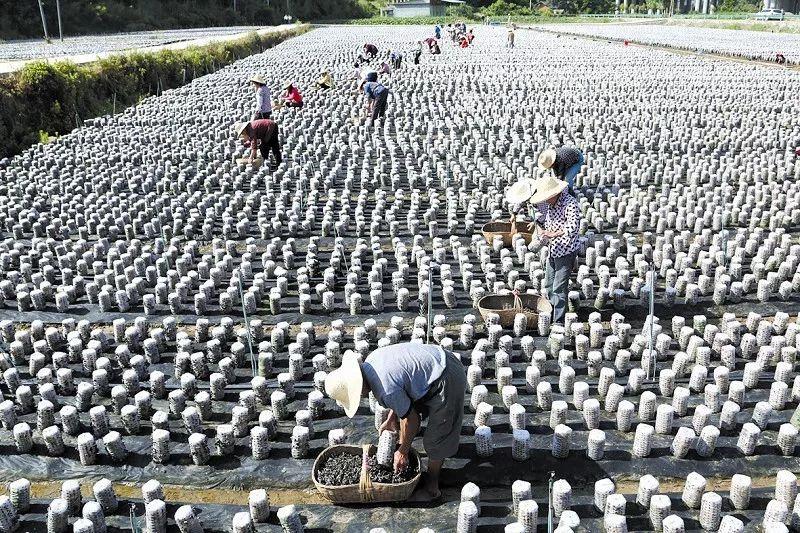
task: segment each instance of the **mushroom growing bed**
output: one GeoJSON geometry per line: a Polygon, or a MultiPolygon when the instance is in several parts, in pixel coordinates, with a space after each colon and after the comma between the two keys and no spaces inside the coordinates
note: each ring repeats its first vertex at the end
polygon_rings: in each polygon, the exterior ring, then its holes
{"type": "Polygon", "coordinates": [[[432,31],[422,27],[328,27],[313,31],[114,115],[101,117],[65,136],[0,163],[0,391],[0,482],[9,483],[9,499],[0,498],[0,532],[20,521],[24,531],[128,530],[131,503],[135,523],[152,531],[380,531],[533,531],[547,524],[549,472],[554,472],[552,508],[558,531],[777,530],[798,521],[796,431],[789,421],[798,404],[800,165],[794,152],[800,143],[800,76],[796,72],[520,31],[515,50],[504,49],[505,29],[479,27],[470,49],[444,44],[442,53],[413,66],[409,49],[432,31]],[[410,340],[437,343],[459,355],[469,379],[460,449],[442,470],[442,502],[340,508],[326,504],[313,492],[310,468],[327,445],[375,443],[386,410],[366,398],[352,421],[324,393],[324,378],[348,349],[365,356],[376,347],[410,340]],[[587,155],[575,185],[582,213],[580,258],[572,279],[566,324],[517,322],[504,329],[495,315],[481,319],[476,303],[488,293],[542,292],[547,252],[538,242],[487,242],[480,232],[485,222],[509,219],[503,191],[517,179],[531,175],[539,151],[552,144],[575,144],[587,155]],[[305,108],[276,110],[284,157],[276,171],[235,165],[245,153],[230,127],[251,115],[254,99],[246,81],[259,72],[274,90],[291,78],[305,95],[305,108]],[[352,64],[364,42],[406,53],[402,69],[382,78],[391,91],[386,121],[371,127],[364,122],[352,64]],[[325,67],[336,76],[333,91],[315,91],[310,86],[325,67]]]}

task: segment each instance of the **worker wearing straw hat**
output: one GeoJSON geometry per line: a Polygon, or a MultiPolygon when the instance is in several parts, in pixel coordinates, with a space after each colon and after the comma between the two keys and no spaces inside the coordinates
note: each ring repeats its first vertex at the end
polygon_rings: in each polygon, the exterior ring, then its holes
{"type": "Polygon", "coordinates": [[[332,89],[334,85],[333,79],[330,73],[330,69],[325,69],[317,80],[316,83],[317,88],[324,90],[332,89]]]}
{"type": "Polygon", "coordinates": [[[564,319],[570,275],[573,269],[579,246],[579,231],[581,214],[578,202],[574,196],[565,193],[567,183],[552,176],[545,176],[537,180],[523,179],[511,186],[505,195],[510,204],[520,206],[528,202],[536,205],[539,215],[536,220],[538,227],[537,235],[546,242],[549,248],[549,255],[546,268],[545,284],[553,310],[553,323],[561,323],[564,319]]]}
{"type": "Polygon", "coordinates": [[[413,440],[419,431],[422,418],[428,419],[422,442],[429,460],[427,480],[418,499],[426,501],[440,497],[439,478],[444,459],[454,456],[459,448],[466,384],[465,369],[456,356],[437,345],[417,343],[400,343],[379,348],[368,355],[363,363],[359,363],[358,355],[348,350],[343,356],[341,366],[326,376],[325,385],[326,394],[344,408],[346,415],[351,418],[356,414],[362,398],[371,392],[378,404],[390,410],[387,418],[378,431],[399,431],[399,446],[394,456],[394,469],[402,472],[408,465],[408,458],[413,440]]]}
{"type": "Polygon", "coordinates": [[[267,119],[271,118],[272,112],[271,92],[264,77],[261,74],[251,77],[249,81],[254,85],[256,97],[256,108],[252,120],[263,119],[267,119]]]}
{"type": "Polygon", "coordinates": [[[271,168],[274,170],[281,164],[282,159],[279,141],[278,125],[272,119],[259,119],[249,122],[245,122],[234,124],[234,131],[249,147],[251,151],[248,162],[255,163],[257,159],[257,155],[260,149],[261,157],[266,161],[269,156],[270,149],[274,157],[274,161],[271,168]]]}
{"type": "Polygon", "coordinates": [[[584,157],[581,151],[574,147],[562,147],[557,149],[550,148],[543,151],[539,156],[538,160],[539,168],[543,170],[552,170],[555,177],[567,182],[570,192],[573,192],[575,178],[584,162],[584,157]]]}
{"type": "Polygon", "coordinates": [[[283,96],[282,106],[288,107],[299,108],[303,108],[303,97],[295,85],[292,82],[288,81],[284,83],[283,88],[285,92],[283,96]]]}

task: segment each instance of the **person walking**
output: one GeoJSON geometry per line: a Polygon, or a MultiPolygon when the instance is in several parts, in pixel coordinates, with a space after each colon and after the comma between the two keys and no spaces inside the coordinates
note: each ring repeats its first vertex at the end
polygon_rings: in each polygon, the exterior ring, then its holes
{"type": "Polygon", "coordinates": [[[250,155],[247,162],[251,164],[257,162],[257,155],[259,151],[264,161],[268,159],[271,150],[275,161],[271,165],[272,170],[276,170],[282,161],[281,150],[279,142],[279,133],[277,123],[270,119],[258,119],[250,122],[245,122],[234,124],[234,130],[236,133],[250,149],[250,155]]]}
{"type": "Polygon", "coordinates": [[[407,469],[413,440],[419,432],[422,419],[428,420],[422,442],[428,458],[427,478],[418,499],[429,501],[440,497],[439,478],[444,460],[454,456],[459,449],[466,381],[464,366],[454,354],[436,345],[416,343],[400,343],[376,349],[361,364],[354,352],[348,351],[343,355],[341,366],[327,375],[325,382],[326,394],[344,408],[346,416],[354,418],[363,397],[373,394],[378,404],[390,410],[387,418],[378,431],[399,431],[399,446],[394,455],[394,469],[399,472],[407,469]]]}
{"type": "Polygon", "coordinates": [[[557,149],[550,148],[543,151],[538,158],[538,164],[541,170],[552,170],[554,176],[567,182],[570,194],[574,194],[574,186],[575,178],[584,162],[585,162],[583,153],[575,147],[561,147],[557,149]]]}
{"type": "Polygon", "coordinates": [[[272,112],[271,92],[265,79],[260,75],[254,75],[249,81],[254,87],[256,98],[256,105],[252,120],[271,118],[272,112]]]}
{"type": "Polygon", "coordinates": [[[538,213],[536,220],[538,236],[549,248],[545,277],[545,286],[549,296],[549,300],[553,307],[553,324],[563,323],[565,315],[570,276],[574,266],[580,244],[579,235],[581,212],[577,199],[571,194],[565,193],[567,183],[552,176],[545,176],[537,180],[527,179],[520,180],[509,188],[506,194],[506,198],[510,205],[519,206],[529,203],[536,205],[538,213]]]}
{"type": "Polygon", "coordinates": [[[389,90],[385,86],[378,82],[374,81],[367,81],[362,84],[364,92],[368,101],[367,112],[371,117],[371,124],[375,124],[377,119],[385,117],[388,102],[389,90]]]}

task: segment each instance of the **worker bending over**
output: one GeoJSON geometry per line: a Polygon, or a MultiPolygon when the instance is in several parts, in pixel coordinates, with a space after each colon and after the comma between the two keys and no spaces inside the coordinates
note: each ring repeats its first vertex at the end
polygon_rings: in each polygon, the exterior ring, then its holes
{"type": "Polygon", "coordinates": [[[565,192],[568,183],[550,176],[545,176],[537,180],[527,179],[520,180],[508,189],[506,196],[509,204],[521,206],[529,202],[535,205],[539,213],[537,220],[537,235],[549,248],[545,277],[545,287],[549,294],[549,300],[553,307],[553,324],[563,324],[565,314],[570,275],[574,266],[579,246],[579,233],[581,214],[577,198],[565,192]]]}
{"type": "Polygon", "coordinates": [[[401,343],[380,348],[369,354],[363,363],[359,363],[357,356],[352,350],[344,354],[341,367],[328,374],[325,381],[326,394],[343,407],[347,416],[351,418],[356,414],[361,398],[372,392],[378,404],[390,410],[387,418],[378,431],[399,431],[399,446],[394,455],[394,467],[397,472],[407,469],[413,441],[419,431],[422,418],[428,419],[423,438],[423,444],[428,457],[428,474],[421,499],[435,499],[440,496],[439,479],[444,459],[455,456],[459,446],[466,381],[464,367],[455,355],[435,345],[416,343],[401,343]]]}
{"type": "Polygon", "coordinates": [[[248,161],[251,164],[256,162],[259,149],[264,162],[268,159],[270,149],[275,159],[270,169],[275,170],[282,161],[281,151],[279,141],[279,135],[277,123],[270,119],[259,119],[248,122],[239,123],[234,126],[236,133],[250,148],[250,155],[248,161]]]}
{"type": "Polygon", "coordinates": [[[551,148],[543,151],[539,156],[538,161],[539,167],[543,170],[552,170],[555,177],[567,182],[570,194],[574,194],[574,182],[576,176],[584,162],[584,157],[581,151],[574,147],[563,147],[556,149],[551,148]]]}
{"type": "Polygon", "coordinates": [[[374,125],[377,119],[385,117],[388,103],[389,89],[377,81],[366,81],[362,83],[363,89],[368,101],[367,112],[371,117],[371,123],[374,125]]]}

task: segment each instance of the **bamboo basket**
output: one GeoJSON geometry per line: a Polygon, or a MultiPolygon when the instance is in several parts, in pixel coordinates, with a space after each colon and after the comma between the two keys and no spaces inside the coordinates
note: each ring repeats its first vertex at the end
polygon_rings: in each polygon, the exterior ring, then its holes
{"type": "Polygon", "coordinates": [[[514,318],[517,313],[524,313],[527,317],[528,329],[536,329],[539,314],[552,315],[552,306],[548,300],[539,294],[521,294],[517,295],[510,293],[505,295],[493,294],[485,296],[478,301],[478,310],[485,321],[490,313],[497,313],[500,317],[500,324],[505,328],[513,327],[514,318]]]}
{"type": "Polygon", "coordinates": [[[235,159],[235,164],[240,167],[245,167],[249,165],[255,169],[260,168],[264,161],[263,157],[257,157],[253,163],[250,163],[248,157],[243,157],[235,159]]]}
{"type": "Polygon", "coordinates": [[[511,221],[496,221],[486,223],[482,228],[483,236],[490,245],[492,244],[495,236],[502,236],[504,247],[510,247],[513,241],[514,235],[519,234],[524,238],[526,243],[530,243],[536,230],[536,223],[524,223],[516,225],[511,221]]]}
{"type": "Polygon", "coordinates": [[[321,495],[333,503],[363,503],[405,501],[413,492],[421,477],[421,464],[417,451],[412,449],[409,455],[409,468],[416,466],[417,472],[416,476],[407,482],[397,484],[375,483],[371,482],[367,470],[367,460],[370,455],[375,453],[375,445],[367,444],[362,446],[338,445],[328,447],[320,453],[314,463],[312,470],[312,479],[317,489],[321,495]],[[362,467],[360,480],[358,484],[339,486],[324,485],[318,479],[318,472],[321,465],[329,456],[341,452],[362,456],[362,467]]]}

